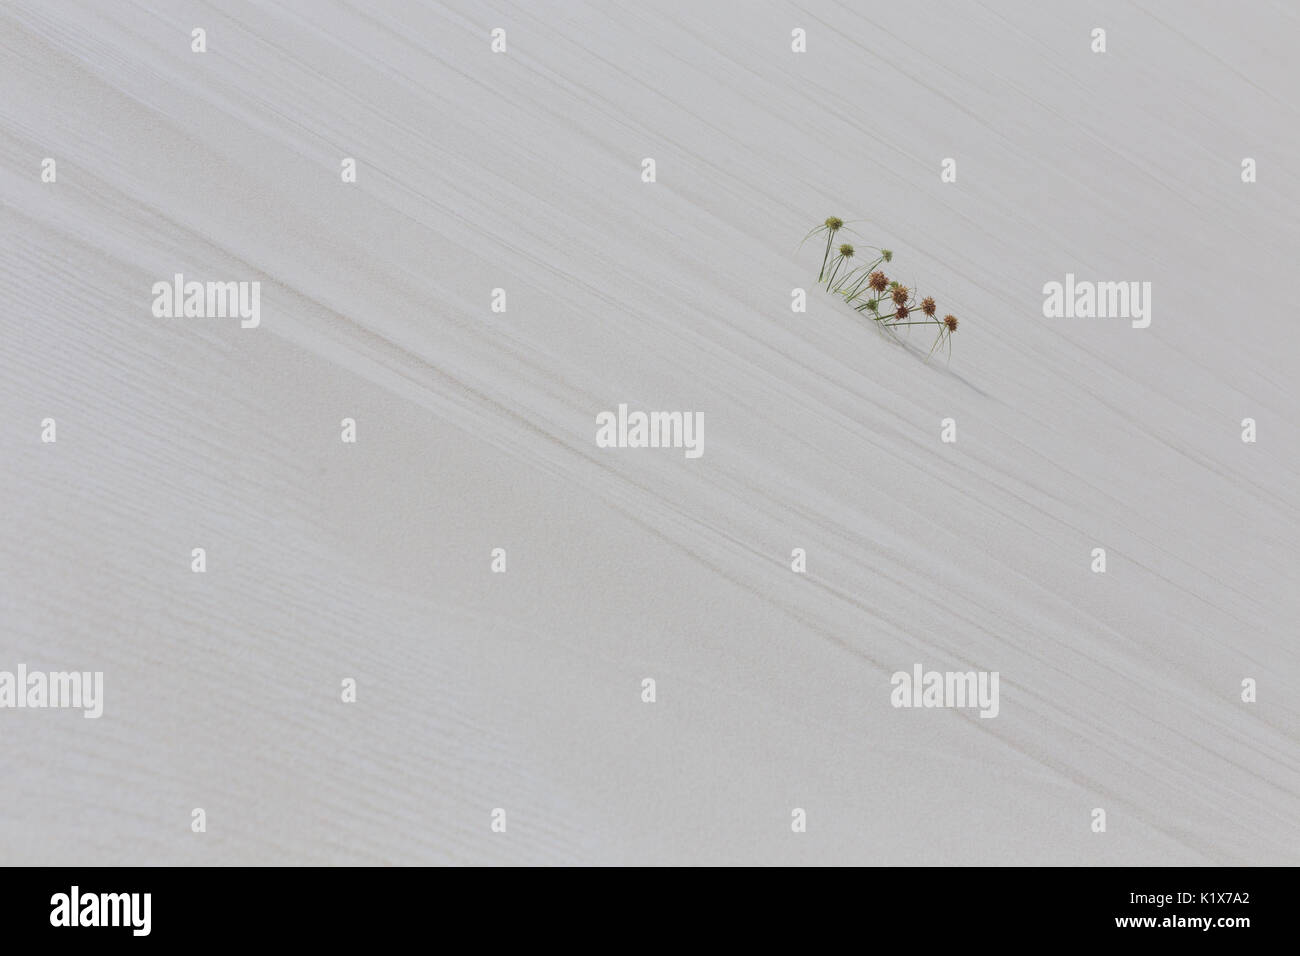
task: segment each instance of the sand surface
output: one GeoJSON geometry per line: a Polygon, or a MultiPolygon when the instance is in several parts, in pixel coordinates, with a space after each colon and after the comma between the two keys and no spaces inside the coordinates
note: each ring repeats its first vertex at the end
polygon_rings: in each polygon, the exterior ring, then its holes
{"type": "Polygon", "coordinates": [[[1294,282],[1300,238],[1300,14],[1287,3],[1117,3],[750,3],[78,2],[21,0],[0,6],[0,503],[0,668],[103,671],[105,712],[0,709],[0,862],[33,864],[450,863],[1300,864],[1300,653],[1296,644],[1300,453],[1294,282]],[[927,361],[924,330],[897,346],[814,286],[822,251],[798,239],[828,214],[855,220],[862,244],[892,247],[894,273],[961,317],[950,360],[927,361]],[[890,674],[914,666],[1000,672],[1000,713],[891,707],[890,674]],[[705,454],[596,447],[595,415],[618,407],[704,412],[705,454]],[[261,282],[261,322],[152,316],[152,284],[173,277],[261,282]],[[1042,286],[1065,277],[1152,283],[1152,321],[1044,318],[1042,286]],[[491,28],[507,29],[507,53],[490,52],[491,28]],[[1088,49],[1095,26],[1107,28],[1108,53],[1088,49]],[[1258,183],[1241,182],[1242,157],[1257,159],[1258,183]],[[357,183],[341,182],[341,158],[357,159],[357,183]],[[191,28],[207,30],[207,53],[190,51],[191,28]],[[939,181],[943,158],[957,159],[957,183],[939,181]],[[1107,573],[1090,571],[1092,548],[1107,549],[1107,573]],[[193,547],[206,548],[207,573],[190,572],[193,547]],[[57,183],[41,182],[42,158],[57,159],[57,183]],[[794,287],[808,289],[807,313],[791,312],[794,287]],[[807,550],[807,574],[791,571],[791,549],[807,550]],[[339,440],[343,417],[357,421],[357,443],[339,440]],[[794,27],[807,30],[807,54],[790,51],[794,27]],[[791,832],[791,809],[806,809],[807,833],[791,832]]]}

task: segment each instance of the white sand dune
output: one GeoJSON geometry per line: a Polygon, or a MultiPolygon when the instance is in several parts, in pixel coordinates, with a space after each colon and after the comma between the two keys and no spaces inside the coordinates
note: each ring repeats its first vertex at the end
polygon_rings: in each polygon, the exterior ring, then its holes
{"type": "Polygon", "coordinates": [[[1296,645],[1300,448],[1293,276],[1300,235],[1297,13],[1283,4],[1104,3],[1069,13],[1052,4],[652,3],[80,3],[22,0],[0,8],[0,229],[1,667],[103,670],[105,714],[0,709],[0,861],[16,863],[481,863],[1300,864],[1300,654],[1296,645]],[[894,249],[893,273],[961,317],[950,360],[924,361],[929,335],[896,346],[814,285],[822,252],[799,237],[828,214],[854,220],[862,242],[894,249]],[[704,412],[706,453],[596,448],[595,414],[618,406],[704,412]],[[1042,286],[1066,276],[1153,283],[1153,323],[1042,317],[1042,286]],[[260,280],[262,321],[153,318],[151,285],[176,273],[203,280],[260,280]],[[890,706],[890,673],[924,667],[1001,673],[1000,714],[890,706]],[[489,573],[493,547],[508,549],[508,573],[489,573]],[[790,311],[791,288],[809,289],[807,314],[790,311]],[[1094,26],[1108,29],[1108,53],[1088,50],[1094,26]],[[339,181],[343,156],[357,158],[358,183],[339,181]],[[358,443],[338,440],[342,417],[357,419],[358,443]],[[191,548],[207,549],[207,574],[190,573],[191,548]],[[808,30],[808,53],[790,52],[792,28],[808,30]],[[942,158],[958,160],[958,182],[940,183],[942,158]],[[339,701],[343,677],[359,681],[356,704],[339,701]],[[1259,182],[1240,182],[1244,156],[1258,160],[1259,182]],[[1107,548],[1107,574],[1091,573],[1092,548],[1107,548]],[[57,419],[58,443],[40,443],[43,418],[57,419]],[[807,833],[791,833],[791,808],[807,809],[807,833]],[[207,29],[208,53],[190,52],[194,26],[207,29]],[[790,571],[794,547],[808,550],[808,574],[790,571]],[[489,310],[492,288],[508,290],[508,312],[489,310]],[[657,680],[658,702],[641,703],[641,678],[657,680]],[[39,180],[45,156],[58,160],[57,184],[39,180]],[[496,26],[508,30],[508,53],[488,49],[496,26]],[[494,807],[508,810],[506,834],[488,829],[494,807]],[[190,832],[192,808],[206,809],[208,832],[190,832]],[[1258,443],[1240,441],[1244,417],[1258,421],[1258,443]],[[1090,832],[1092,808],[1107,810],[1107,832],[1090,832]],[[657,183],[640,181],[642,158],[656,159],[657,183]]]}

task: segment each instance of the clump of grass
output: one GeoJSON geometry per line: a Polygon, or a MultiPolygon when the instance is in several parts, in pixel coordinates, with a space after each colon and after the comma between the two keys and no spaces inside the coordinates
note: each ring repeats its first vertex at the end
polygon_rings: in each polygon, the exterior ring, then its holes
{"type": "Polygon", "coordinates": [[[841,243],[833,256],[835,237],[846,225],[840,217],[829,217],[805,236],[804,241],[825,232],[826,242],[818,283],[824,282],[828,291],[840,296],[859,313],[871,318],[876,325],[891,332],[897,328],[925,325],[936,327],[937,335],[929,354],[933,354],[944,343],[951,359],[951,339],[958,326],[956,317],[948,313],[941,321],[937,316],[937,303],[932,295],[919,299],[911,288],[887,277],[879,267],[893,262],[893,252],[888,249],[874,249],[877,254],[872,262],[855,267],[848,265],[858,252],[850,243],[841,243]]]}

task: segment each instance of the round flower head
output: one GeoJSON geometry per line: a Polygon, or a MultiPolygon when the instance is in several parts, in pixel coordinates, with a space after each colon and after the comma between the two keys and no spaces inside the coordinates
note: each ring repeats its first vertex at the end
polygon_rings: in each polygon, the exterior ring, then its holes
{"type": "Polygon", "coordinates": [[[868,280],[869,287],[877,292],[882,292],[887,288],[888,284],[887,278],[883,272],[877,270],[871,273],[868,280]]]}
{"type": "Polygon", "coordinates": [[[899,304],[896,308],[895,316],[896,320],[901,321],[907,319],[910,314],[910,309],[904,304],[899,304]]]}
{"type": "Polygon", "coordinates": [[[837,217],[830,217],[825,220],[824,224],[830,232],[835,232],[843,226],[843,220],[837,217]]]}
{"type": "Polygon", "coordinates": [[[910,292],[906,286],[896,285],[891,292],[891,298],[896,305],[901,307],[905,305],[909,297],[910,292]]]}
{"type": "Polygon", "coordinates": [[[925,297],[921,303],[921,308],[925,315],[932,317],[936,314],[936,304],[933,297],[925,297]]]}
{"type": "Polygon", "coordinates": [[[867,305],[868,309],[874,313],[879,311],[879,301],[874,298],[868,300],[867,305]]]}
{"type": "Polygon", "coordinates": [[[882,249],[881,253],[883,260],[887,263],[892,262],[892,258],[893,254],[891,250],[886,249],[882,249]]]}
{"type": "Polygon", "coordinates": [[[846,243],[841,245],[839,248],[839,254],[846,258],[854,257],[854,249],[852,245],[846,243]]]}
{"type": "Polygon", "coordinates": [[[956,317],[950,314],[945,316],[943,322],[950,333],[955,331],[958,325],[958,321],[956,317]]]}

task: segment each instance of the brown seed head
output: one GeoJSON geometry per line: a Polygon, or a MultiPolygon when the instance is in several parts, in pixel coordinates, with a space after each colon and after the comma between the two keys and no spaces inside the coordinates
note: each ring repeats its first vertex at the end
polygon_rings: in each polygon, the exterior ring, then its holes
{"type": "Polygon", "coordinates": [[[891,293],[891,298],[896,305],[901,307],[906,303],[909,297],[910,293],[909,289],[905,286],[901,285],[896,285],[891,293]]]}
{"type": "Polygon", "coordinates": [[[895,316],[896,320],[901,321],[907,319],[911,313],[909,307],[904,304],[898,304],[896,307],[895,316]]]}
{"type": "Polygon", "coordinates": [[[852,245],[846,243],[841,245],[839,248],[840,255],[846,258],[850,258],[854,256],[854,249],[852,245]]]}
{"type": "Polygon", "coordinates": [[[955,331],[958,325],[958,321],[956,317],[950,314],[945,316],[943,322],[950,333],[955,331]]]}
{"type": "Polygon", "coordinates": [[[936,304],[933,297],[925,297],[921,303],[921,308],[925,315],[932,317],[936,314],[936,304]]]}
{"type": "Polygon", "coordinates": [[[888,282],[887,278],[883,272],[877,270],[871,273],[868,280],[869,287],[877,292],[882,292],[887,288],[888,282]]]}

